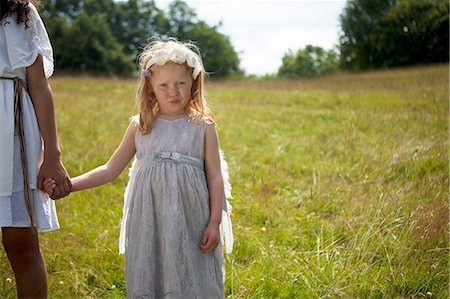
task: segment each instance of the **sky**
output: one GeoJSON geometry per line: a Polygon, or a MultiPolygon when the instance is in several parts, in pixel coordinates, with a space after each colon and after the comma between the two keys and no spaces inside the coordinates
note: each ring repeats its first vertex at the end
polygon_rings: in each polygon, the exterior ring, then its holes
{"type": "MultiPolygon", "coordinates": [[[[289,50],[296,51],[310,44],[327,49],[331,49],[337,45],[340,30],[339,17],[345,5],[345,1],[331,0],[308,1],[304,0],[279,1],[269,0],[184,0],[188,5],[196,11],[199,20],[203,20],[210,25],[222,24],[217,31],[229,37],[232,45],[239,55],[241,63],[240,65],[246,74],[261,75],[275,73],[281,65],[282,58],[289,50]]],[[[161,9],[166,9],[170,1],[166,0],[155,0],[157,7],[161,9]]]]}

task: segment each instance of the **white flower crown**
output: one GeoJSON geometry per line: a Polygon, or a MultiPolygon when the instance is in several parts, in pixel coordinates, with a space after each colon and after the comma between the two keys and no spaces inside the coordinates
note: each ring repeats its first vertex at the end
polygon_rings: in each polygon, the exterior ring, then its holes
{"type": "Polygon", "coordinates": [[[163,49],[156,50],[150,53],[151,59],[146,63],[144,72],[144,75],[149,73],[145,71],[145,70],[149,71],[152,65],[156,64],[159,65],[164,65],[170,61],[180,64],[186,63],[186,64],[193,69],[192,75],[194,80],[195,80],[203,68],[201,63],[194,53],[180,48],[178,48],[169,50],[163,49]]]}

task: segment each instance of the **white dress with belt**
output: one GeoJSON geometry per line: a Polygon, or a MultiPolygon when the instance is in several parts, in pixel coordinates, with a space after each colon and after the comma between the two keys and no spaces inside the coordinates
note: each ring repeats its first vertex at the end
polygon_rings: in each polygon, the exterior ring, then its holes
{"type": "MultiPolygon", "coordinates": [[[[10,80],[0,80],[0,227],[30,227],[31,223],[25,203],[19,139],[14,124],[14,82],[10,80]]],[[[30,66],[36,61],[38,54],[42,55],[44,62],[44,69],[47,79],[53,74],[53,51],[44,25],[34,5],[30,3],[29,21],[27,21],[28,29],[24,23],[17,24],[15,13],[1,20],[0,29],[0,77],[12,78],[17,77],[26,81],[26,67],[30,66]]],[[[28,165],[28,180],[35,224],[39,231],[45,231],[58,229],[59,225],[56,212],[55,202],[44,193],[37,189],[37,176],[43,155],[41,138],[34,107],[28,92],[23,89],[22,107],[26,149],[28,165]]]]}

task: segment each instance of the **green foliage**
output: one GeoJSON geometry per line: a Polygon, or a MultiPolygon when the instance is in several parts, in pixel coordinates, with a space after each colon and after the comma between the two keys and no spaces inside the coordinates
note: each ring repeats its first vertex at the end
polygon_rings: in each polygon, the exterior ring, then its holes
{"type": "Polygon", "coordinates": [[[278,75],[281,77],[310,77],[334,73],[338,68],[338,54],[333,50],[329,50],[327,51],[322,48],[317,46],[308,45],[304,48],[299,50],[294,54],[291,50],[282,57],[282,64],[278,71],[278,75]]]}
{"type": "Polygon", "coordinates": [[[170,3],[169,7],[168,16],[169,23],[168,34],[170,36],[178,37],[186,35],[195,25],[196,22],[198,22],[196,12],[190,7],[189,7],[187,3],[181,0],[175,0],[170,3]]]}
{"type": "Polygon", "coordinates": [[[44,2],[40,10],[46,24],[54,49],[57,71],[82,71],[80,72],[125,75],[132,75],[136,67],[136,58],[141,49],[147,44],[148,40],[157,37],[163,38],[174,37],[182,41],[194,41],[201,50],[205,66],[212,76],[219,77],[228,76],[239,72],[239,57],[234,50],[228,37],[220,33],[217,26],[209,26],[205,22],[198,20],[195,11],[182,1],[176,0],[171,3],[167,15],[161,10],[157,8],[154,1],[136,0],[121,1],[105,0],[49,0],[44,2]]]}
{"type": "Polygon", "coordinates": [[[373,63],[382,66],[400,66],[421,63],[431,63],[448,61],[449,57],[449,2],[440,0],[434,1],[399,1],[389,12],[383,21],[374,31],[374,35],[378,37],[376,41],[379,46],[373,54],[373,63]]]}
{"type": "Polygon", "coordinates": [[[85,12],[83,12],[74,19],[72,24],[65,34],[59,50],[60,53],[59,57],[60,63],[67,70],[77,70],[108,74],[127,74],[131,73],[133,69],[128,60],[127,56],[124,55],[122,47],[113,36],[103,14],[95,14],[91,17],[85,12]]]}
{"type": "Polygon", "coordinates": [[[134,0],[124,1],[116,2],[115,8],[109,15],[109,22],[112,33],[117,39],[118,42],[123,46],[124,52],[129,58],[129,62],[134,62],[141,49],[145,46],[147,41],[150,37],[159,36],[167,30],[167,20],[163,12],[156,7],[154,1],[134,0]]]}
{"type": "Polygon", "coordinates": [[[441,62],[448,61],[449,21],[449,3],[445,0],[405,0],[401,1],[393,0],[379,0],[375,1],[363,0],[348,1],[344,10],[340,17],[342,34],[340,38],[341,64],[344,69],[357,70],[396,66],[441,62]]]}
{"type": "Polygon", "coordinates": [[[239,59],[238,55],[232,46],[228,37],[218,32],[220,25],[214,26],[210,26],[203,21],[198,20],[195,11],[182,1],[176,0],[169,5],[169,19],[170,29],[167,35],[186,41],[186,40],[194,42],[200,49],[204,65],[207,72],[214,77],[228,77],[232,75],[238,75],[243,73],[239,68],[239,59]]]}
{"type": "Polygon", "coordinates": [[[372,52],[369,46],[373,38],[371,32],[378,24],[385,14],[386,15],[393,6],[396,0],[352,0],[347,2],[343,12],[340,17],[342,35],[340,38],[340,45],[341,59],[343,67],[349,69],[362,69],[367,68],[370,60],[369,56],[372,52]]]}
{"type": "Polygon", "coordinates": [[[238,55],[233,48],[228,37],[219,33],[217,28],[208,26],[205,22],[199,21],[190,31],[186,36],[189,36],[196,44],[200,45],[200,50],[205,68],[210,75],[214,77],[228,77],[232,75],[236,75],[243,74],[239,67],[239,59],[238,55]]]}
{"type": "Polygon", "coordinates": [[[62,1],[45,1],[40,9],[54,48],[55,64],[57,71],[92,73],[112,75],[128,75],[132,73],[134,69],[133,62],[127,55],[124,45],[121,44],[111,30],[110,21],[111,13],[119,6],[112,0],[66,0],[62,1]]]}

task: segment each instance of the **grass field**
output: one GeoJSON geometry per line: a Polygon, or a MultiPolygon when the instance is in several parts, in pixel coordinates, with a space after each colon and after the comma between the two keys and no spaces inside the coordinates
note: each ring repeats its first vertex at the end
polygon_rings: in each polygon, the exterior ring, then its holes
{"type": "MultiPolygon", "coordinates": [[[[442,65],[288,81],[236,81],[208,83],[208,99],[216,115],[221,144],[229,163],[234,198],[232,202],[235,245],[233,253],[226,257],[226,298],[449,298],[448,184],[449,180],[449,104],[448,65],[442,65]]],[[[62,230],[41,234],[41,243],[49,273],[49,298],[124,298],[125,292],[123,256],[118,254],[118,239],[123,196],[128,175],[124,172],[115,182],[96,189],[75,193],[57,203],[62,230]]],[[[119,143],[131,115],[136,112],[134,101],[135,80],[55,77],[51,79],[57,103],[57,117],[64,162],[72,176],[77,175],[106,161],[119,143]]],[[[15,298],[14,279],[4,252],[0,250],[0,298],[15,298]]]]}

